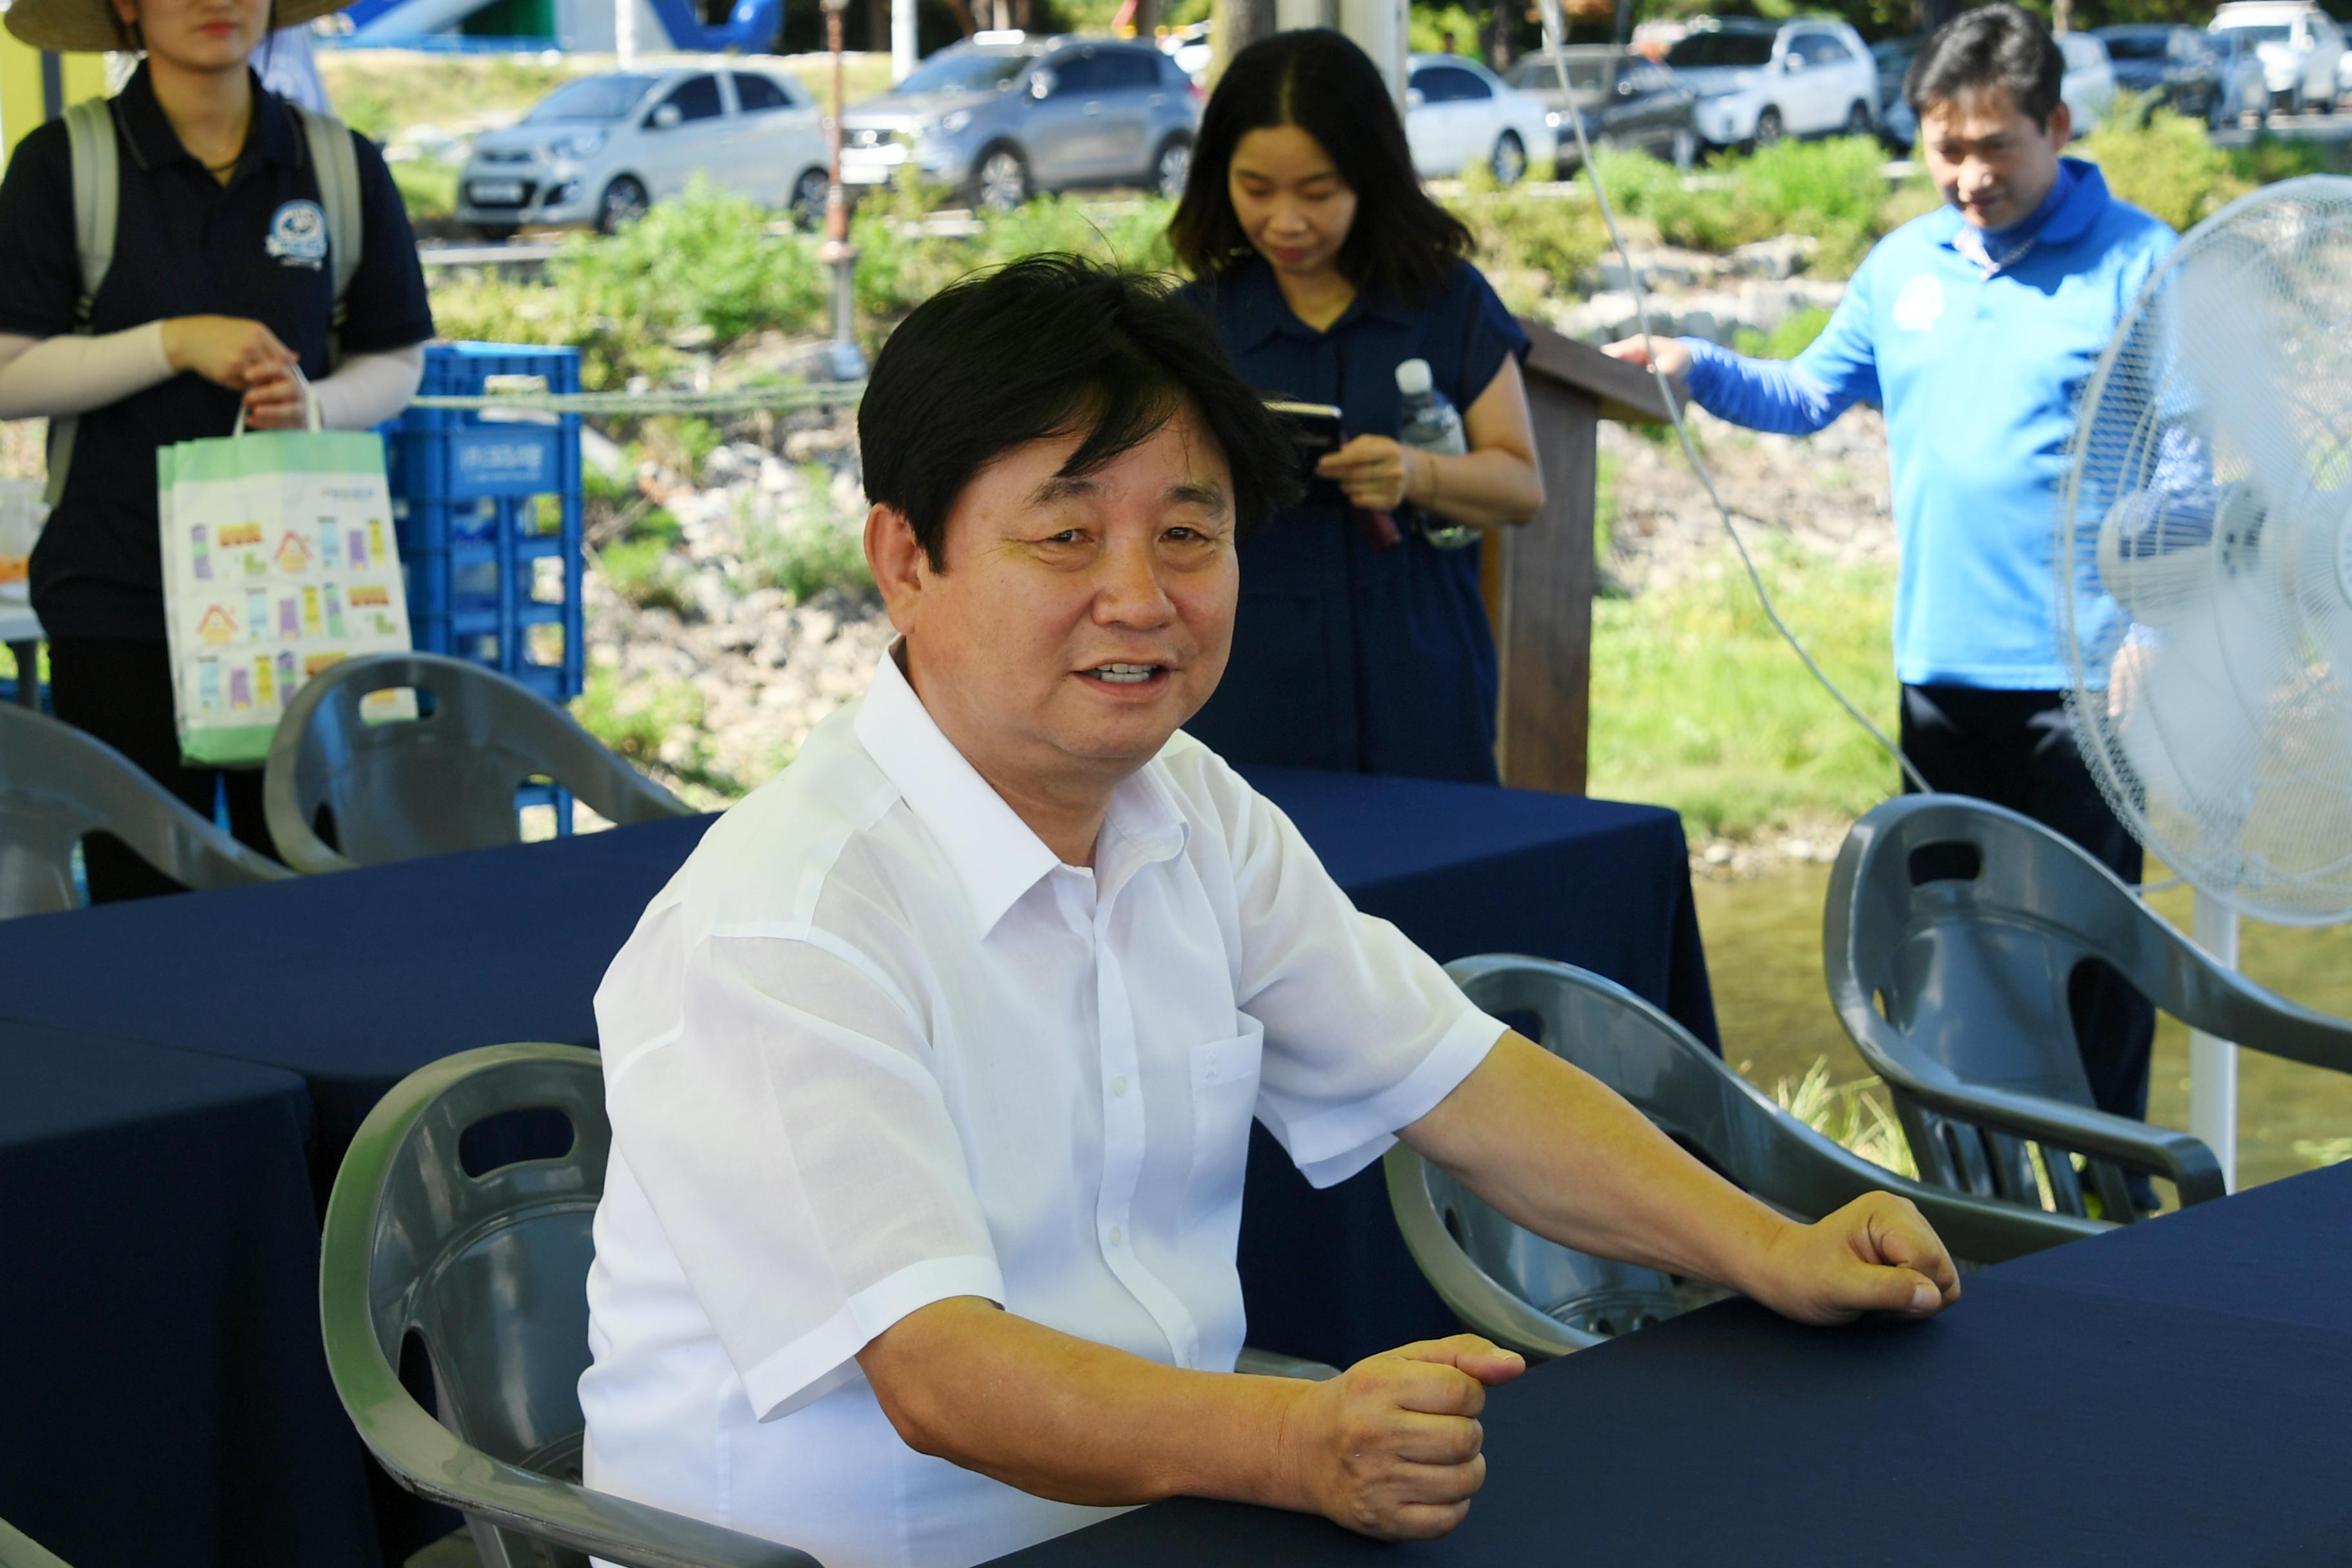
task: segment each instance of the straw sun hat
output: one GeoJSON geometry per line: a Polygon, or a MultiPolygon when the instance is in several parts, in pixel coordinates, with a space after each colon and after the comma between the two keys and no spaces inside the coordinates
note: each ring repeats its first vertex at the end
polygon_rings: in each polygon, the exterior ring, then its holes
{"type": "MultiPolygon", "coordinates": [[[[45,50],[73,52],[120,51],[137,47],[134,35],[119,24],[111,0],[15,0],[5,5],[5,28],[25,44],[45,50]]],[[[341,10],[351,0],[275,0],[272,17],[273,27],[297,26],[341,10]]]]}

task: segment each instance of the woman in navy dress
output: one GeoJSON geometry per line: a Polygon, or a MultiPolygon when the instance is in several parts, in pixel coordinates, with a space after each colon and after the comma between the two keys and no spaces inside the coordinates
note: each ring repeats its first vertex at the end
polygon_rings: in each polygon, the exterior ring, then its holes
{"type": "Polygon", "coordinates": [[[1339,406],[1346,443],[1318,464],[1317,485],[1241,548],[1241,596],[1231,661],[1220,689],[1186,729],[1232,761],[1494,783],[1497,664],[1479,589],[1479,547],[1439,549],[1429,535],[1451,525],[1481,530],[1528,521],[1543,499],[1520,364],[1529,340],[1468,260],[1469,232],[1422,192],[1385,83],[1361,49],[1336,31],[1305,29],[1265,39],[1236,55],[1205,109],[1186,190],[1170,228],[1175,255],[1195,279],[1187,291],[1209,315],[1244,376],[1267,396],[1339,406]],[[1399,363],[1418,357],[1464,418],[1469,451],[1445,457],[1400,446],[1399,363]]]}

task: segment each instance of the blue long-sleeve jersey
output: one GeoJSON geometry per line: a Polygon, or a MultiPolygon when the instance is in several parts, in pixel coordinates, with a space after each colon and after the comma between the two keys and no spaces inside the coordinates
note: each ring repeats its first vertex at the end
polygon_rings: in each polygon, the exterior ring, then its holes
{"type": "MultiPolygon", "coordinates": [[[[1811,434],[1861,400],[1881,404],[1886,415],[1894,513],[1902,556],[1894,621],[1895,673],[1904,683],[2010,689],[2061,689],[2070,683],[2057,632],[2056,512],[2079,396],[2115,330],[2176,237],[2163,222],[2111,196],[2096,166],[2070,158],[2038,230],[1987,247],[1948,206],[1890,233],[1867,257],[1819,340],[1791,363],[1752,360],[1694,339],[1689,393],[1707,411],[1739,425],[1782,434],[1811,434]]],[[[2077,604],[2077,625],[2087,631],[2116,613],[2105,603],[2085,598],[2077,604]]]]}

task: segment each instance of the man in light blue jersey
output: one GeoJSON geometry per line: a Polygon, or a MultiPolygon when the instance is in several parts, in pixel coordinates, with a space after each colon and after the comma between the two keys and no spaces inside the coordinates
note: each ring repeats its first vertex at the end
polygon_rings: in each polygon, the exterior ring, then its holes
{"type": "MultiPolygon", "coordinates": [[[[1787,435],[1815,432],[1859,400],[1885,407],[1902,563],[1893,619],[1903,748],[1935,788],[1982,797],[2022,812],[2074,839],[2128,882],[2141,877],[2141,850],[2108,807],[2074,746],[2063,695],[2069,682],[2058,638],[2054,528],[2077,398],[2119,321],[2176,238],[2163,222],[2111,196],[2096,165],[2062,156],[2072,125],[2059,91],[2063,58],[2042,23],[2012,5],[1992,5],[1964,14],[1931,37],[1906,74],[1905,95],[1918,115],[1925,163],[1948,205],[1889,234],[1865,259],[1820,339],[1794,362],[1751,360],[1699,340],[1627,340],[1609,352],[1683,379],[1696,403],[1730,422],[1787,435]]],[[[2076,976],[2071,1001],[2089,1087],[2101,1110],[2144,1117],[2154,1013],[2120,977],[2089,970],[2076,976]]]]}

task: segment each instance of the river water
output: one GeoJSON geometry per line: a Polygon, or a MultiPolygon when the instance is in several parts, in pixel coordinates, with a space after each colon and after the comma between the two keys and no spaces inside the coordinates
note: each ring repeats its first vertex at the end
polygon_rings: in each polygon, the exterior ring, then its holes
{"type": "MultiPolygon", "coordinates": [[[[1830,1007],[1821,958],[1822,914],[1830,868],[1804,864],[1742,882],[1697,881],[1695,891],[1727,1058],[1769,1094],[1778,1079],[1798,1080],[1818,1058],[1829,1059],[1832,1082],[1874,1081],[1830,1007]]],[[[2294,1145],[2352,1140],[2352,1074],[2339,1074],[2243,1051],[2241,1055],[2240,1185],[2252,1185],[2310,1169],[2318,1157],[2294,1145]]],[[[2352,1016],[2352,925],[2293,930],[2246,921],[2242,940],[2242,970],[2254,981],[2305,1006],[2352,1016]]],[[[2188,1127],[2188,1031],[2169,1018],[2160,1020],[2151,1080],[2150,1119],[2175,1129],[2188,1127]]],[[[2153,897],[2154,907],[2184,931],[2189,923],[2191,894],[2178,887],[2153,897]]]]}

